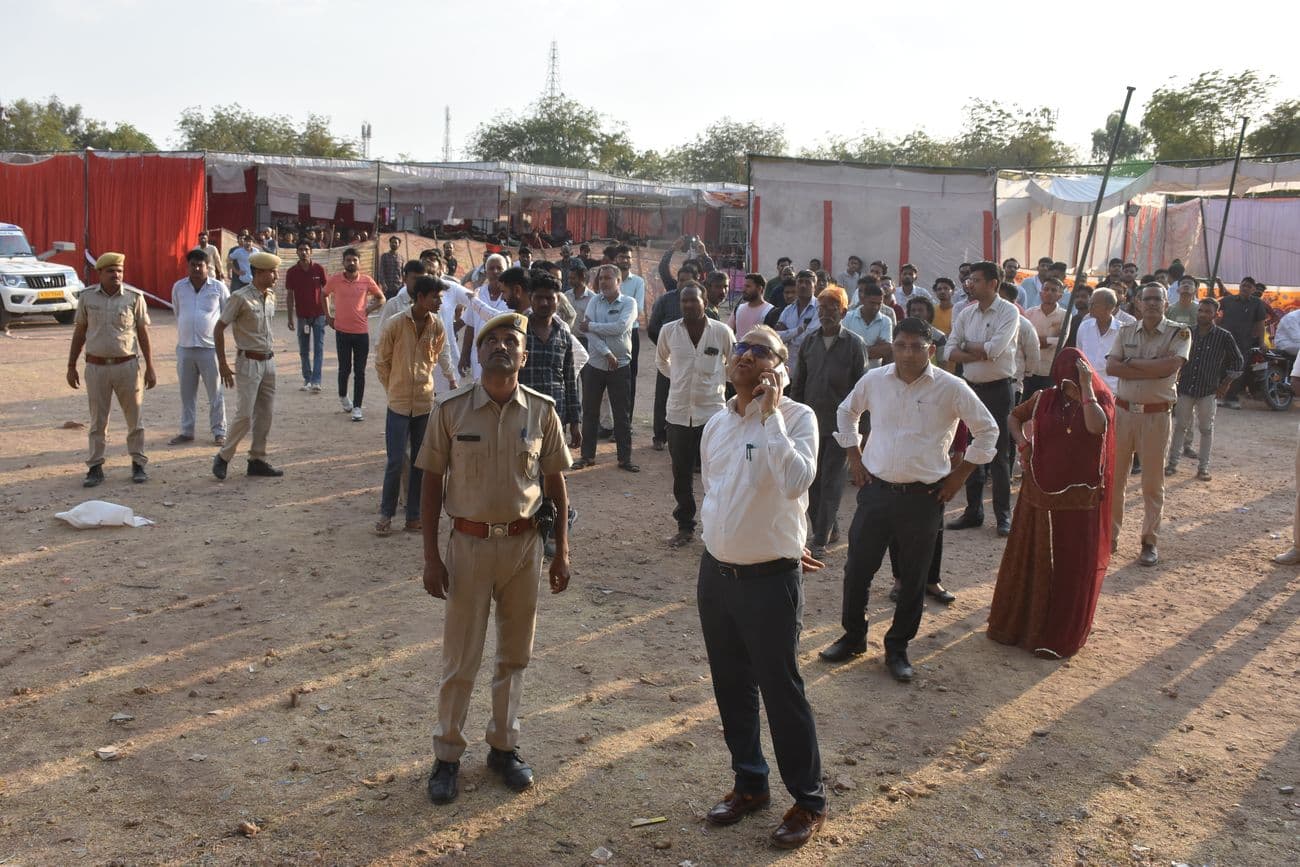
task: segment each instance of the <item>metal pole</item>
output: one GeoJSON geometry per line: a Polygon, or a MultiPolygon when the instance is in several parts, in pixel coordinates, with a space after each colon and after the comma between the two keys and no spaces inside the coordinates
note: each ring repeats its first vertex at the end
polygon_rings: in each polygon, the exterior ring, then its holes
{"type": "Polygon", "coordinates": [[[747,209],[746,211],[745,224],[744,260],[746,264],[746,272],[755,272],[752,254],[751,243],[751,236],[753,221],[752,155],[746,154],[746,163],[747,209]]]}
{"type": "MultiPolygon", "coordinates": [[[[1134,86],[1127,86],[1125,98],[1110,148],[1086,238],[1079,252],[1075,272],[1076,284],[1083,271],[1094,239],[1109,178],[1114,163],[1119,142],[1125,123],[1132,96],[1135,90],[1134,86]]],[[[1065,315],[1061,325],[1054,356],[1058,355],[1066,342],[1074,312],[1072,299],[1065,304],[1065,315]]]]}
{"type": "Polygon", "coordinates": [[[1221,258],[1222,248],[1225,240],[1231,204],[1235,189],[1235,182],[1238,174],[1248,119],[1243,117],[1235,158],[1222,221],[1220,235],[1216,248],[1216,252],[1210,277],[1210,292],[1216,287],[1221,258]]]}
{"type": "MultiPolygon", "coordinates": [[[[1208,275],[1213,268],[1210,257],[1208,238],[1208,232],[1206,222],[1204,204],[1204,197],[1199,197],[1198,202],[1202,227],[1202,236],[1206,266],[1206,274],[1208,275]]],[[[1212,297],[1213,286],[1208,287],[1207,297],[1212,297]]]]}

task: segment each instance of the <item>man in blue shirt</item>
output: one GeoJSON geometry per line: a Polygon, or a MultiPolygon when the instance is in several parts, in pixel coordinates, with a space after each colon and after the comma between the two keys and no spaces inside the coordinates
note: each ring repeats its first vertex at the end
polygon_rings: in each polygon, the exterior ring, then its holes
{"type": "Polygon", "coordinates": [[[641,311],[646,310],[646,285],[643,278],[630,272],[631,264],[631,248],[626,245],[619,245],[614,252],[614,262],[621,274],[620,292],[635,301],[636,309],[631,335],[630,390],[628,408],[629,420],[634,411],[640,342],[639,337],[640,333],[639,318],[641,311]]]}
{"type": "Polygon", "coordinates": [[[601,400],[607,391],[612,411],[619,467],[629,472],[639,472],[639,466],[631,462],[630,395],[630,377],[634,356],[632,351],[638,308],[633,297],[620,293],[620,269],[612,265],[602,265],[597,272],[598,297],[592,299],[577,326],[578,331],[587,337],[589,358],[581,373],[582,389],[582,456],[572,467],[578,469],[594,465],[601,400]]]}
{"type": "Polygon", "coordinates": [[[861,338],[867,349],[868,369],[880,366],[889,355],[892,336],[892,323],[881,311],[884,293],[879,284],[863,281],[858,288],[859,305],[851,310],[843,320],[843,327],[861,338]]]}

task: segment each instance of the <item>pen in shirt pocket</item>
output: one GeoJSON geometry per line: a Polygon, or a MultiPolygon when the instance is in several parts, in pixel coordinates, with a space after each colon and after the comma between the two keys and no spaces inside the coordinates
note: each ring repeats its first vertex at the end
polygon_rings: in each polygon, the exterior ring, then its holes
{"type": "Polygon", "coordinates": [[[754,444],[746,444],[746,460],[752,462],[752,455],[755,448],[754,444]]]}

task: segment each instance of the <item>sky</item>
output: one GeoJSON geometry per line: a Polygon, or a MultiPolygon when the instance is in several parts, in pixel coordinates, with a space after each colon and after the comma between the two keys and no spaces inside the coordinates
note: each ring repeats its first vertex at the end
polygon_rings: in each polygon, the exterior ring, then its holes
{"type": "MultiPolygon", "coordinates": [[[[784,125],[790,151],[877,131],[895,137],[920,127],[936,138],[958,133],[963,105],[974,97],[1057,111],[1059,135],[1088,163],[1092,134],[1123,101],[1127,84],[1136,87],[1129,122],[1137,122],[1152,90],[1219,67],[1230,74],[1249,68],[1278,78],[1272,101],[1300,97],[1300,71],[1287,50],[1268,50],[1226,22],[1223,5],[1189,0],[1176,6],[1095,0],[1087,5],[1023,1],[977,4],[945,0],[880,8],[857,0],[801,0],[797,3],[659,0],[639,6],[557,0],[544,4],[334,0],[264,0],[243,9],[238,22],[224,20],[223,7],[143,0],[0,0],[6,38],[0,57],[0,103],[56,95],[101,121],[133,123],[164,149],[180,146],[175,125],[183,109],[237,103],[253,113],[284,114],[300,122],[310,113],[328,116],[335,135],[358,138],[363,121],[372,124],[371,157],[436,161],[443,156],[444,108],[451,107],[452,159],[470,159],[465,146],[477,125],[526,108],[545,88],[551,40],[558,42],[560,86],[565,94],[624,124],[635,147],[662,150],[691,141],[717,118],[784,125]],[[1214,33],[1229,33],[1229,41],[1213,45],[1214,33]]],[[[1273,32],[1294,30],[1300,11],[1283,3],[1268,14],[1273,32]]]]}

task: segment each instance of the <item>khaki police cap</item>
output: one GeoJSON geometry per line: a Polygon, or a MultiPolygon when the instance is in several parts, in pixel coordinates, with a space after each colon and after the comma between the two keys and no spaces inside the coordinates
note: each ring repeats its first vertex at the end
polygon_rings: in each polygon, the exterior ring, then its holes
{"type": "Polygon", "coordinates": [[[259,252],[249,255],[249,261],[250,267],[262,270],[274,270],[279,268],[281,264],[281,258],[275,255],[267,252],[259,252]]]}
{"type": "Polygon", "coordinates": [[[480,346],[487,335],[496,329],[504,327],[513,329],[522,334],[527,334],[527,318],[521,314],[512,311],[500,314],[489,320],[475,337],[475,343],[476,347],[480,346]]]}
{"type": "Polygon", "coordinates": [[[96,270],[101,270],[115,266],[124,266],[125,258],[124,254],[116,252],[106,252],[97,259],[95,265],[96,270]]]}

